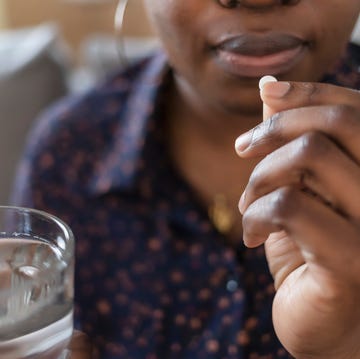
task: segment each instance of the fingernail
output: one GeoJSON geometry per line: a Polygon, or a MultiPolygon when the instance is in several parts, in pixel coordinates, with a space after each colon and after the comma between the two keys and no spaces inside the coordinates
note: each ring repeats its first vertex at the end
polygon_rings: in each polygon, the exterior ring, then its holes
{"type": "Polygon", "coordinates": [[[271,84],[267,86],[263,86],[261,89],[261,94],[270,97],[277,98],[281,98],[285,96],[289,91],[292,85],[288,82],[271,82],[271,84]]]}
{"type": "Polygon", "coordinates": [[[235,149],[238,154],[239,154],[243,152],[248,148],[251,143],[252,139],[252,130],[249,131],[241,135],[236,139],[235,144],[235,149]]]}

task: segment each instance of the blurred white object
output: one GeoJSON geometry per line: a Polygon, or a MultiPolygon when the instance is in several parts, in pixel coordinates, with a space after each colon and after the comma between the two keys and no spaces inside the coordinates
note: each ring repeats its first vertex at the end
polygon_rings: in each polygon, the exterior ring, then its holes
{"type": "Polygon", "coordinates": [[[33,28],[29,28],[9,31],[4,31],[0,32],[0,59],[1,63],[0,72],[0,78],[11,76],[12,74],[17,73],[44,55],[51,57],[55,61],[65,62],[65,54],[66,52],[64,43],[62,43],[58,27],[54,24],[50,23],[48,24],[43,24],[33,28]]]}
{"type": "Polygon", "coordinates": [[[107,73],[126,64],[131,63],[146,56],[153,51],[159,46],[158,39],[151,37],[119,37],[103,34],[96,34],[91,36],[82,44],[81,55],[84,63],[93,69],[105,73],[107,73]]]}
{"type": "Polygon", "coordinates": [[[154,52],[160,45],[157,37],[148,37],[128,36],[122,37],[99,33],[91,35],[82,43],[80,51],[80,59],[82,66],[76,69],[72,75],[70,85],[71,91],[76,93],[84,91],[113,72],[119,70],[123,67],[139,60],[154,52]]]}
{"type": "Polygon", "coordinates": [[[360,45],[360,16],[359,18],[352,34],[352,39],[351,37],[352,42],[356,43],[356,44],[360,45]]]}
{"type": "Polygon", "coordinates": [[[0,204],[8,204],[13,182],[16,166],[21,156],[28,131],[34,120],[42,110],[67,92],[67,78],[68,54],[57,27],[51,24],[45,24],[32,28],[0,32],[0,204]]]}

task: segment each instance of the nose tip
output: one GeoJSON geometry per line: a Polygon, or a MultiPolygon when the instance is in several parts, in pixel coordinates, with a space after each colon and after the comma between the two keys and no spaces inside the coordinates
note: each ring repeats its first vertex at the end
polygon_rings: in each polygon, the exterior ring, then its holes
{"type": "Polygon", "coordinates": [[[297,4],[300,0],[218,0],[218,3],[224,7],[231,8],[237,7],[241,6],[249,8],[264,8],[273,6],[278,5],[293,5],[297,4]]]}

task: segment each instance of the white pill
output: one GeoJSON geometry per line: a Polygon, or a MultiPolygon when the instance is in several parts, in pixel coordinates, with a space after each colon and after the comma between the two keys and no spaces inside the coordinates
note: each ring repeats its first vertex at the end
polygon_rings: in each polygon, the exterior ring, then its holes
{"type": "Polygon", "coordinates": [[[277,82],[277,80],[274,76],[268,75],[266,75],[261,78],[259,82],[259,85],[260,91],[264,85],[269,82],[277,82]]]}

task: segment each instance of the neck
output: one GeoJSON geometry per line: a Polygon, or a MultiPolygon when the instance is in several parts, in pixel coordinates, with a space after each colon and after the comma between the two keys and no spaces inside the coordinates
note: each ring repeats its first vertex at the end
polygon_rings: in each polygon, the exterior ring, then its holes
{"type": "Polygon", "coordinates": [[[226,148],[233,145],[237,136],[257,125],[262,119],[262,106],[259,95],[257,98],[243,100],[243,102],[250,103],[255,103],[254,109],[246,106],[237,106],[231,105],[225,101],[221,104],[214,104],[214,101],[200,97],[186,82],[176,79],[176,86],[174,89],[169,108],[170,118],[178,120],[171,121],[175,124],[178,132],[180,127],[187,133],[197,137],[200,140],[207,142],[213,146],[226,148]]]}
{"type": "Polygon", "coordinates": [[[211,207],[218,195],[224,196],[229,207],[237,221],[236,228],[236,233],[241,232],[241,219],[237,207],[238,200],[247,183],[250,173],[258,160],[242,160],[235,154],[234,143],[237,136],[254,126],[262,119],[260,114],[234,113],[211,106],[207,106],[193,97],[189,99],[188,94],[175,92],[167,107],[166,136],[168,143],[169,152],[178,171],[194,190],[199,199],[207,209],[211,207]]]}

